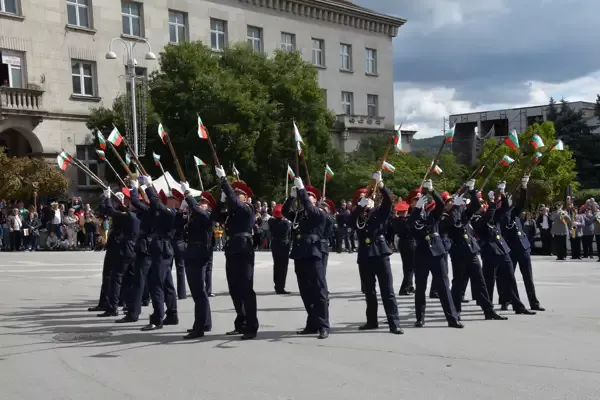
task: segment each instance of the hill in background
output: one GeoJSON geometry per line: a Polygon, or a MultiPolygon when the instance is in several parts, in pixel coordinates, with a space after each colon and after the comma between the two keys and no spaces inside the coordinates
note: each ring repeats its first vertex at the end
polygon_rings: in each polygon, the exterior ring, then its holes
{"type": "MultiPolygon", "coordinates": [[[[413,139],[410,144],[411,148],[411,152],[418,152],[422,153],[435,155],[439,148],[443,139],[442,135],[435,136],[421,139],[413,139]]],[[[447,145],[443,151],[451,151],[451,147],[447,145]]]]}

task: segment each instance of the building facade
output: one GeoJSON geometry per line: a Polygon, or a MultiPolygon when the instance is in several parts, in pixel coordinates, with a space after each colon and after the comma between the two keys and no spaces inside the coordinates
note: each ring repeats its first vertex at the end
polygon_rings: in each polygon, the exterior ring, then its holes
{"type": "MultiPolygon", "coordinates": [[[[299,50],[303,57],[318,69],[320,83],[329,108],[338,116],[332,131],[334,142],[343,151],[353,151],[364,134],[391,132],[394,128],[393,75],[392,41],[405,21],[361,8],[342,0],[148,0],[130,1],[108,0],[0,0],[0,142],[12,156],[29,155],[54,156],[63,149],[76,155],[94,171],[99,169],[93,146],[93,135],[84,125],[91,108],[103,105],[110,108],[115,98],[126,91],[127,50],[121,42],[137,43],[134,52],[136,75],[146,76],[159,65],[156,60],[147,60],[148,43],[157,55],[166,44],[190,40],[202,40],[219,53],[228,43],[247,41],[255,50],[270,53],[277,49],[299,50]],[[117,60],[105,58],[111,40],[117,60]]],[[[72,191],[95,190],[94,184],[71,169],[72,191]]]]}
{"type": "MultiPolygon", "coordinates": [[[[505,137],[513,129],[520,133],[535,123],[539,123],[547,120],[548,105],[536,106],[510,109],[496,110],[454,115],[449,115],[449,126],[455,125],[455,134],[452,149],[459,164],[471,164],[475,162],[481,150],[481,140],[477,137],[484,137],[488,135],[496,137],[505,137]]],[[[582,111],[586,122],[592,129],[598,131],[598,119],[594,116],[595,103],[578,101],[568,103],[577,112],[582,111]]]]}

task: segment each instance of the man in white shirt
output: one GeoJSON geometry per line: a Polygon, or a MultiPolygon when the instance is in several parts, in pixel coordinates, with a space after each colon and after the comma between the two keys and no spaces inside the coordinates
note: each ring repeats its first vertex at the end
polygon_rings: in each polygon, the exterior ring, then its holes
{"type": "Polygon", "coordinates": [[[12,214],[7,219],[9,230],[11,249],[13,251],[19,251],[21,247],[23,220],[17,207],[12,210],[12,214]]]}

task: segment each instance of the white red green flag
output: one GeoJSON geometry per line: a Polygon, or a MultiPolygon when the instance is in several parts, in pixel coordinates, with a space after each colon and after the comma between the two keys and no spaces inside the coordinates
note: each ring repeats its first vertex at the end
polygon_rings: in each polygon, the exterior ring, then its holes
{"type": "Polygon", "coordinates": [[[537,149],[543,147],[544,145],[542,138],[538,135],[536,134],[535,133],[530,141],[530,143],[534,149],[537,149]]]}
{"type": "Polygon", "coordinates": [[[328,179],[332,179],[334,175],[334,173],[328,165],[326,165],[325,172],[325,174],[328,179]]]}
{"type": "Polygon", "coordinates": [[[450,143],[454,140],[453,139],[455,132],[455,124],[450,130],[446,131],[444,135],[445,139],[445,143],[450,143]]]}
{"type": "Polygon", "coordinates": [[[299,143],[304,144],[303,140],[298,129],[296,123],[295,125],[295,121],[293,121],[293,125],[294,131],[295,141],[299,143]]]}
{"type": "Polygon", "coordinates": [[[105,160],[105,152],[101,150],[96,150],[96,152],[100,160],[103,161],[105,160]]]}
{"type": "Polygon", "coordinates": [[[98,131],[97,135],[99,144],[99,146],[101,149],[102,150],[106,150],[107,144],[106,146],[106,141],[101,132],[98,131]]]}
{"type": "Polygon", "coordinates": [[[478,173],[480,175],[482,174],[485,168],[485,166],[486,165],[482,166],[478,173]]]}
{"type": "Polygon", "coordinates": [[[297,144],[297,149],[299,157],[301,154],[302,156],[302,151],[301,142],[298,141],[297,144]]]}
{"type": "Polygon", "coordinates": [[[68,166],[72,159],[71,155],[64,151],[57,156],[57,162],[60,169],[64,171],[68,166]]]}
{"type": "Polygon", "coordinates": [[[165,143],[166,145],[165,139],[167,135],[167,133],[162,124],[161,122],[158,127],[158,133],[160,138],[164,145],[165,143]]]}
{"type": "Polygon", "coordinates": [[[198,116],[198,134],[200,138],[200,139],[207,140],[208,138],[208,133],[207,129],[203,123],[200,116],[198,116]]]}
{"type": "Polygon", "coordinates": [[[512,158],[506,155],[501,159],[500,163],[504,166],[508,166],[510,165],[515,161],[512,158]]]}
{"type": "Polygon", "coordinates": [[[288,163],[287,170],[287,174],[290,179],[295,179],[295,177],[296,177],[294,172],[290,166],[289,165],[288,163]]]}
{"type": "Polygon", "coordinates": [[[394,144],[396,151],[403,152],[402,143],[400,127],[399,125],[396,129],[395,135],[394,138],[394,144]]]}
{"type": "Polygon", "coordinates": [[[563,141],[559,139],[557,143],[552,149],[553,150],[559,151],[563,151],[564,149],[564,145],[563,141]]]}
{"type": "Polygon", "coordinates": [[[239,178],[239,172],[235,166],[235,164],[233,164],[232,167],[232,171],[233,175],[239,178]]]}
{"type": "Polygon", "coordinates": [[[128,165],[130,165],[131,161],[130,153],[126,152],[125,157],[125,163],[128,165]]]}
{"type": "Polygon", "coordinates": [[[153,159],[155,163],[156,166],[160,166],[161,162],[160,164],[160,155],[157,154],[153,152],[153,159]]]}
{"type": "Polygon", "coordinates": [[[542,153],[538,152],[537,151],[534,155],[533,159],[535,163],[538,163],[541,159],[543,155],[542,153]]]}
{"type": "Polygon", "coordinates": [[[519,144],[518,135],[516,129],[512,129],[504,140],[504,141],[508,146],[510,149],[515,150],[519,148],[519,144]]]}
{"type": "Polygon", "coordinates": [[[205,166],[206,164],[199,158],[195,156],[194,155],[194,160],[197,166],[205,166]]]}
{"type": "Polygon", "coordinates": [[[385,160],[382,164],[381,168],[389,172],[395,172],[395,167],[391,164],[386,161],[385,160]]]}
{"type": "Polygon", "coordinates": [[[116,147],[120,145],[123,140],[123,138],[118,129],[114,126],[107,140],[111,143],[116,147]]]}

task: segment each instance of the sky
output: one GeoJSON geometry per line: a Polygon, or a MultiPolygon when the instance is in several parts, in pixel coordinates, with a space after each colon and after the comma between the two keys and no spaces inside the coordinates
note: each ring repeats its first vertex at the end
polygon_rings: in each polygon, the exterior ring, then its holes
{"type": "Polygon", "coordinates": [[[401,17],[407,20],[394,40],[394,68],[395,118],[397,123],[416,124],[418,128],[417,139],[442,134],[443,118],[453,114],[545,104],[551,98],[594,102],[600,90],[600,52],[598,48],[597,20],[600,13],[600,0],[352,0],[355,4],[380,12],[401,17]]]}

